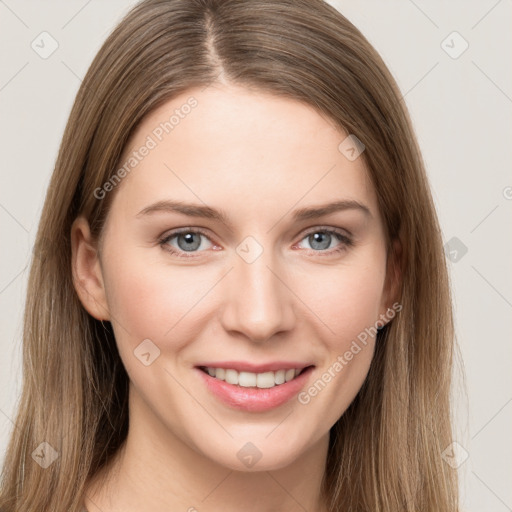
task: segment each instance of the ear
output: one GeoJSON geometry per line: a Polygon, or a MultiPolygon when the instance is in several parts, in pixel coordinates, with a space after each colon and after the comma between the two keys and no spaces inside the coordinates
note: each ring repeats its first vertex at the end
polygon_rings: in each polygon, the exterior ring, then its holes
{"type": "Polygon", "coordinates": [[[110,320],[110,315],[106,297],[104,283],[97,244],[92,238],[88,221],[81,216],[76,218],[72,225],[71,230],[72,266],[73,284],[81,302],[84,307],[92,316],[98,320],[110,320]]]}
{"type": "MultiPolygon", "coordinates": [[[[402,247],[399,239],[395,238],[392,242],[390,250],[388,254],[387,261],[386,275],[381,305],[381,318],[389,318],[380,323],[386,324],[395,316],[394,312],[392,316],[386,314],[387,310],[394,309],[392,306],[400,301],[400,292],[402,281],[402,273],[401,269],[402,265],[402,247]]],[[[401,306],[396,310],[400,311],[402,308],[401,306]]]]}

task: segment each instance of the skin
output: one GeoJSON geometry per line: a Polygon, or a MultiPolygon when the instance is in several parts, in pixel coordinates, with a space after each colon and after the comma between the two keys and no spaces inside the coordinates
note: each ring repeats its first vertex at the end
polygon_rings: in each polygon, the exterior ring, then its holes
{"type": "MultiPolygon", "coordinates": [[[[128,439],[113,463],[89,484],[85,504],[90,512],[181,511],[258,511],[327,510],[319,492],[328,450],[329,431],[355,397],[365,379],[373,356],[375,339],[370,336],[366,345],[308,404],[300,404],[296,398],[268,412],[246,412],[225,405],[209,392],[193,367],[201,361],[241,360],[262,363],[278,360],[298,360],[316,365],[303,390],[319,379],[362,331],[383,317],[394,302],[397,285],[387,259],[383,224],[374,190],[361,157],[350,162],[337,148],[347,135],[311,107],[296,101],[231,85],[215,84],[203,90],[193,88],[158,108],[144,120],[126,148],[124,157],[144,144],[148,135],[193,95],[199,103],[118,185],[99,245],[91,236],[86,219],[78,217],[72,227],[73,274],[76,290],[86,310],[96,318],[112,322],[120,354],[130,378],[128,439]],[[136,216],[149,205],[169,198],[224,210],[232,229],[221,221],[165,212],[136,216]],[[202,242],[189,259],[166,252],[157,240],[175,228],[204,228],[208,237],[196,235],[202,242]],[[369,207],[370,216],[355,208],[301,221],[291,219],[296,209],[342,199],[355,200],[369,207]],[[320,250],[311,235],[330,228],[350,234],[354,245],[347,246],[333,235],[328,249],[320,250]],[[264,252],[250,264],[237,253],[237,248],[248,235],[257,240],[264,252]],[[160,349],[160,355],[147,367],[133,353],[145,338],[160,349]],[[250,469],[236,455],[250,441],[263,456],[250,469]]],[[[180,252],[177,236],[166,244],[180,252]]]]}

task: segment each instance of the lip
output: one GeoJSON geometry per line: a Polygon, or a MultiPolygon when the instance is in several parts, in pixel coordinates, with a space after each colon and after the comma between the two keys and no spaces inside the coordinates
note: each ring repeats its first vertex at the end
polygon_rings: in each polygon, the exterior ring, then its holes
{"type": "MultiPolygon", "coordinates": [[[[233,385],[209,375],[198,367],[193,368],[203,380],[208,390],[218,399],[230,407],[240,410],[250,412],[264,412],[278,407],[284,404],[293,398],[305,385],[307,380],[315,367],[311,365],[306,365],[307,367],[303,372],[292,380],[276,386],[272,388],[242,387],[237,385],[233,385]]],[[[210,365],[217,368],[231,368],[237,370],[237,366],[216,366],[210,365]]],[[[254,373],[261,373],[265,371],[276,371],[268,369],[270,365],[265,365],[266,370],[259,370],[254,373]]],[[[292,366],[288,368],[305,368],[304,364],[302,363],[297,366],[292,366]]],[[[277,369],[285,369],[286,367],[280,365],[277,369]]],[[[240,371],[255,371],[253,370],[241,369],[240,371]]],[[[249,365],[242,368],[248,368],[249,365]]]]}
{"type": "Polygon", "coordinates": [[[202,362],[196,365],[196,368],[201,367],[208,367],[229,369],[233,369],[239,372],[246,371],[244,372],[258,373],[262,373],[270,371],[277,371],[281,369],[302,369],[314,365],[308,361],[307,363],[296,361],[276,361],[263,364],[255,364],[250,362],[238,361],[223,361],[221,362],[202,362]]]}

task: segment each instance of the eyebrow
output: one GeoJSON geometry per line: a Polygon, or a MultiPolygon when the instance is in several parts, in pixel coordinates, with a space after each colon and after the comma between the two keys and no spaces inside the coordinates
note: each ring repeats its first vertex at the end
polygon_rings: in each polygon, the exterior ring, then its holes
{"type": "MultiPolygon", "coordinates": [[[[142,209],[136,216],[137,218],[156,213],[179,213],[188,216],[205,218],[219,221],[229,227],[231,226],[226,213],[222,210],[215,209],[205,205],[184,202],[171,200],[161,200],[142,209]]],[[[315,206],[306,207],[295,210],[292,215],[293,221],[302,221],[321,217],[338,211],[355,210],[362,211],[366,217],[373,217],[369,208],[365,205],[355,200],[339,200],[315,206]]]]}

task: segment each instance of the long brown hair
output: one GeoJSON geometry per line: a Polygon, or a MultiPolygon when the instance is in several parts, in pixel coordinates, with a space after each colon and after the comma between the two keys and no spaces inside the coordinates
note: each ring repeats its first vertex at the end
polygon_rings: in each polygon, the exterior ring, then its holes
{"type": "Polygon", "coordinates": [[[87,217],[94,236],[99,238],[115,190],[99,200],[93,192],[114,176],[126,143],[146,114],[188,88],[223,81],[305,102],[366,145],[362,154],[377,195],[388,241],[388,257],[397,262],[401,277],[400,300],[402,311],[378,333],[374,357],[366,380],[354,401],[331,430],[323,487],[330,511],[414,512],[450,512],[458,510],[457,474],[440,456],[452,440],[449,397],[455,344],[450,289],[440,229],[419,148],[400,91],[382,59],[356,27],[334,8],[320,0],[145,0],[135,6],[109,36],[92,63],[82,83],[67,124],[41,216],[28,284],[23,337],[23,389],[3,469],[0,508],[9,512],[80,511],[86,482],[108,463],[126,438],[128,427],[128,377],[119,356],[111,325],[89,316],[79,300],[72,282],[70,228],[78,214],[87,217]]]}

